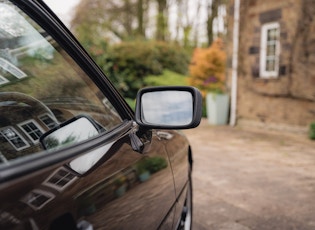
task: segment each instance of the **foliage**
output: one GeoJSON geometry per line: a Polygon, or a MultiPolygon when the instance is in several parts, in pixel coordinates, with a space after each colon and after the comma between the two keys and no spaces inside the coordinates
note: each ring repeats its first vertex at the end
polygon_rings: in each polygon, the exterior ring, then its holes
{"type": "Polygon", "coordinates": [[[129,106],[130,106],[133,111],[135,111],[135,101],[136,103],[135,99],[128,98],[124,98],[129,106]]]}
{"type": "Polygon", "coordinates": [[[167,167],[167,162],[163,157],[159,157],[157,156],[155,157],[145,158],[140,161],[137,165],[137,170],[139,174],[143,173],[147,171],[151,173],[152,174],[157,172],[167,167]]]}
{"type": "Polygon", "coordinates": [[[162,68],[161,64],[157,60],[157,51],[146,45],[140,42],[122,42],[111,47],[108,51],[108,55],[102,63],[112,63],[108,70],[108,76],[120,91],[124,97],[134,98],[138,90],[143,87],[143,80],[146,75],[153,74],[159,74],[162,72],[162,68]]]}
{"type": "Polygon", "coordinates": [[[190,73],[189,84],[195,86],[200,89],[204,96],[208,92],[224,93],[225,89],[225,76],[226,54],[223,48],[223,43],[221,39],[217,39],[209,48],[196,48],[193,54],[191,64],[189,68],[190,73]]]}
{"type": "Polygon", "coordinates": [[[160,86],[179,85],[187,85],[188,81],[187,76],[180,74],[174,72],[166,69],[166,70],[162,71],[164,72],[160,75],[151,75],[147,76],[144,80],[145,85],[148,86],[160,86]]]}
{"type": "Polygon", "coordinates": [[[182,48],[178,45],[170,43],[162,42],[152,42],[155,50],[156,48],[158,52],[157,61],[162,64],[163,69],[168,69],[177,73],[186,74],[187,74],[188,70],[188,66],[189,62],[190,62],[188,53],[182,48]]]}
{"type": "Polygon", "coordinates": [[[313,140],[315,140],[315,122],[314,122],[310,124],[309,133],[309,138],[313,140]]]}
{"type": "Polygon", "coordinates": [[[126,176],[121,173],[119,174],[118,174],[114,182],[114,184],[118,187],[119,187],[125,184],[127,179],[126,176]]]}
{"type": "Polygon", "coordinates": [[[124,96],[130,98],[135,98],[137,91],[141,88],[145,86],[144,79],[149,75],[162,75],[163,69],[167,68],[175,72],[183,73],[187,71],[188,65],[188,57],[186,53],[175,45],[159,42],[128,41],[130,42],[124,42],[111,46],[103,56],[103,58],[99,58],[98,63],[111,80],[124,96]],[[103,66],[105,62],[106,66],[103,66]]]}
{"type": "Polygon", "coordinates": [[[85,1],[80,1],[75,10],[71,25],[72,29],[82,43],[81,38],[88,38],[88,40],[101,39],[106,38],[116,40],[124,40],[138,36],[144,36],[143,26],[144,27],[145,14],[144,9],[147,9],[148,0],[124,0],[117,2],[117,0],[87,0],[85,1]]]}
{"type": "Polygon", "coordinates": [[[198,0],[122,0],[86,0],[79,2],[73,13],[73,17],[71,23],[71,29],[79,39],[81,43],[99,39],[106,39],[111,42],[123,41],[140,38],[145,39],[154,39],[162,41],[169,41],[174,40],[186,47],[195,46],[201,43],[200,38],[200,34],[207,31],[208,42],[210,45],[214,37],[220,36],[222,29],[216,33],[213,29],[213,22],[218,18],[225,20],[224,14],[220,13],[219,8],[226,8],[228,0],[208,0],[204,1],[198,0]],[[201,23],[200,18],[201,13],[206,13],[205,23],[201,23]],[[172,24],[167,23],[172,17],[172,24]],[[172,13],[175,9],[176,14],[172,13]]]}

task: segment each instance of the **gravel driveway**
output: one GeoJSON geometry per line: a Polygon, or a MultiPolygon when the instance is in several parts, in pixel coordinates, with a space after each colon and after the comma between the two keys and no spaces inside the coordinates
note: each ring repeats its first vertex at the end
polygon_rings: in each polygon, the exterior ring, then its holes
{"type": "Polygon", "coordinates": [[[301,135],[285,134],[278,132],[265,131],[251,128],[244,128],[224,126],[211,126],[204,119],[198,128],[185,131],[193,148],[194,156],[194,170],[193,174],[194,184],[194,230],[212,229],[221,230],[246,230],[250,229],[265,230],[287,230],[294,229],[298,230],[315,229],[315,141],[308,140],[306,136],[301,135]]]}

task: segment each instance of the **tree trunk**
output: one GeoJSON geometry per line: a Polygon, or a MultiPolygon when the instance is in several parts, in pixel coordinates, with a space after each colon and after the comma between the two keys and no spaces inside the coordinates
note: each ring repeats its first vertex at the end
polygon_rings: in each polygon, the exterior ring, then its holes
{"type": "Polygon", "coordinates": [[[156,39],[159,40],[164,41],[166,40],[167,26],[167,1],[165,0],[157,0],[158,6],[157,24],[156,39]]]}
{"type": "Polygon", "coordinates": [[[137,7],[138,8],[137,11],[138,25],[137,34],[142,37],[145,37],[144,30],[144,13],[143,0],[138,0],[137,7]]]}
{"type": "Polygon", "coordinates": [[[208,3],[207,7],[208,9],[207,11],[208,15],[207,22],[207,29],[208,45],[210,46],[212,43],[214,39],[213,28],[213,23],[214,19],[218,16],[218,9],[220,2],[220,0],[212,0],[210,4],[209,0],[208,3]]]}

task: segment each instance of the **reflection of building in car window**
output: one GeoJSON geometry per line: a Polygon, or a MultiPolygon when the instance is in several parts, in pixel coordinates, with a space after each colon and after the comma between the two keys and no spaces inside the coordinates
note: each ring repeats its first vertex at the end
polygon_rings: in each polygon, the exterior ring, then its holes
{"type": "Polygon", "coordinates": [[[50,129],[54,128],[55,126],[56,128],[57,123],[49,114],[45,114],[41,116],[39,116],[39,119],[50,129]]]}
{"type": "Polygon", "coordinates": [[[21,93],[13,92],[1,92],[0,95],[0,147],[1,157],[2,161],[6,161],[41,151],[42,148],[38,141],[42,134],[50,129],[43,120],[47,122],[50,121],[49,125],[52,125],[51,121],[56,121],[52,112],[43,103],[32,97],[21,93]],[[52,118],[50,120],[44,119],[46,117],[52,118]]]}
{"type": "Polygon", "coordinates": [[[6,4],[1,3],[0,10],[5,8],[5,14],[0,14],[0,129],[0,163],[43,151],[43,146],[38,142],[41,136],[61,123],[81,114],[86,114],[92,118],[106,130],[110,130],[122,122],[120,116],[104,94],[75,62],[54,40],[51,36],[30,18],[15,8],[7,8],[6,4]]]}
{"type": "Polygon", "coordinates": [[[0,130],[0,132],[11,145],[17,150],[21,150],[30,146],[28,144],[25,140],[13,127],[7,127],[2,130],[0,130]]]}
{"type": "MultiPolygon", "coordinates": [[[[8,61],[3,58],[0,57],[0,68],[6,71],[15,77],[19,79],[23,78],[27,76],[24,72],[14,65],[8,61]]],[[[1,77],[5,79],[8,83],[9,82],[7,78],[1,77]]]]}
{"type": "Polygon", "coordinates": [[[9,82],[7,79],[0,75],[0,85],[4,84],[9,82]]]}
{"type": "Polygon", "coordinates": [[[38,142],[40,137],[44,132],[44,131],[35,120],[30,120],[23,122],[18,125],[25,133],[33,143],[37,143],[38,142]]]}

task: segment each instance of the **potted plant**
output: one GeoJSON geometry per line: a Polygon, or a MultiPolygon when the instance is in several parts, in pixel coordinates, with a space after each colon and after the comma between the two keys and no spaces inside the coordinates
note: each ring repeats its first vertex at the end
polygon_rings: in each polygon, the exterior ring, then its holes
{"type": "Polygon", "coordinates": [[[226,55],[223,49],[223,43],[221,39],[217,39],[209,48],[199,48],[195,49],[190,67],[190,84],[200,89],[204,97],[208,121],[210,124],[217,125],[222,125],[227,123],[229,110],[229,96],[226,92],[225,75],[226,55]]]}
{"type": "Polygon", "coordinates": [[[136,168],[138,176],[140,182],[144,182],[148,180],[150,177],[150,172],[148,168],[147,167],[147,159],[143,159],[137,163],[136,168]]]}
{"type": "Polygon", "coordinates": [[[167,161],[162,157],[157,156],[153,157],[148,157],[141,160],[137,163],[136,167],[138,174],[139,179],[142,183],[143,182],[149,179],[151,175],[167,167],[167,161]]]}
{"type": "Polygon", "coordinates": [[[115,186],[115,192],[114,190],[116,197],[120,197],[124,195],[127,189],[126,178],[124,175],[118,175],[114,182],[115,186]]]}

